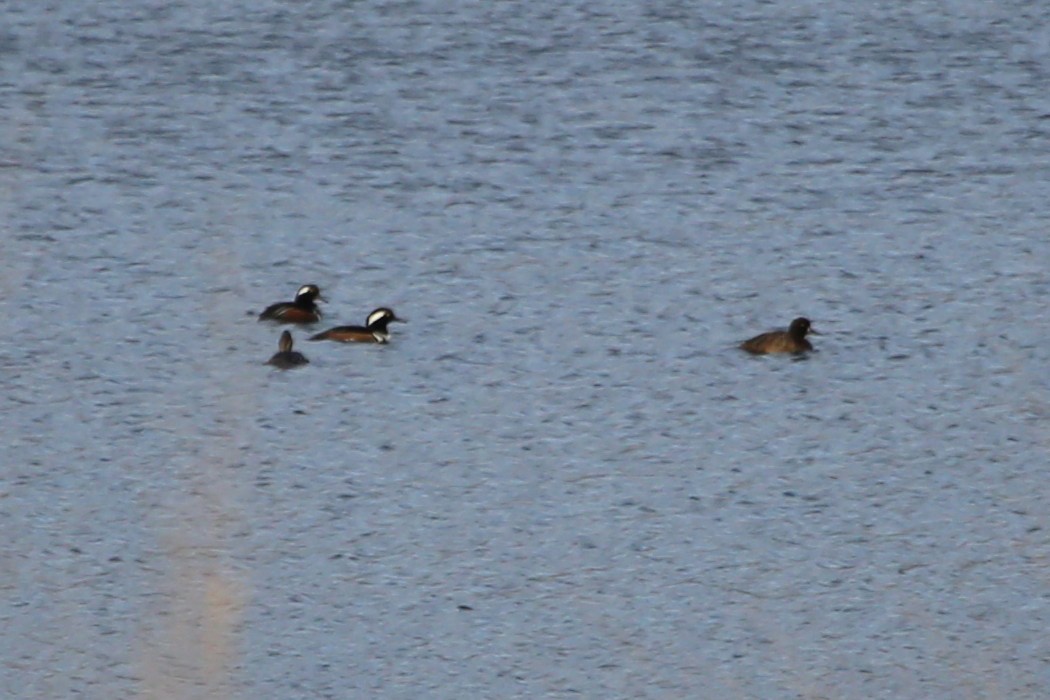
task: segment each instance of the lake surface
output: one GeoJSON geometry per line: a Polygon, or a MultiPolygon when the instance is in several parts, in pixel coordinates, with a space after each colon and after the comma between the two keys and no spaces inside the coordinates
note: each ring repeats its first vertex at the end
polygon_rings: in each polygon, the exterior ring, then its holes
{"type": "Polygon", "coordinates": [[[1034,3],[732,3],[140,2],[12,2],[0,9],[0,307],[6,322],[0,352],[1,693],[10,698],[887,698],[1045,698],[1050,682],[1050,310],[1050,8],[1034,3]],[[281,329],[255,321],[259,310],[312,281],[325,291],[325,323],[292,332],[311,364],[283,374],[266,366],[281,329]],[[802,314],[814,320],[816,352],[802,358],[745,356],[735,344],[802,314]],[[360,321],[380,304],[407,318],[387,347],[304,342],[314,329],[360,321]]]}

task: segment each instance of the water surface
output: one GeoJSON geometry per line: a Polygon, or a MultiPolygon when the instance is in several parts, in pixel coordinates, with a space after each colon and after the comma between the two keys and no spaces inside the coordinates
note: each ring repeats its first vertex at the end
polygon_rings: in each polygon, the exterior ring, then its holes
{"type": "Polygon", "coordinates": [[[0,345],[4,596],[0,686],[9,697],[478,697],[1042,698],[1050,681],[1047,509],[1050,221],[1048,12],[1024,2],[929,8],[925,4],[611,3],[210,3],[8,3],[0,12],[0,288],[6,340],[0,345]],[[285,374],[265,366],[280,333],[254,316],[309,281],[325,290],[327,322],[359,324],[374,306],[389,305],[409,320],[385,348],[296,342],[312,364],[285,374]],[[823,332],[807,358],[749,357],[735,343],[804,314],[823,332]]]}

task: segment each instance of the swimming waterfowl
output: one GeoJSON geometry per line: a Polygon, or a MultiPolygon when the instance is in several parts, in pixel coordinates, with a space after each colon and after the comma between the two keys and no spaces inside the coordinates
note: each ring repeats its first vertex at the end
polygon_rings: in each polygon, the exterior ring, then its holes
{"type": "Polygon", "coordinates": [[[819,334],[811,328],[811,322],[806,318],[800,317],[793,320],[787,330],[772,331],[758,335],[743,342],[740,347],[744,350],[753,354],[786,353],[799,353],[813,350],[811,343],[805,338],[808,333],[819,334]]]}
{"type": "Polygon", "coordinates": [[[325,301],[317,285],[308,284],[300,287],[293,301],[289,302],[280,302],[272,304],[262,311],[258,317],[260,321],[275,321],[279,323],[287,323],[306,324],[318,322],[322,315],[320,310],[316,305],[316,300],[325,301]]]}
{"type": "Polygon", "coordinates": [[[390,308],[380,307],[371,312],[368,316],[364,326],[341,326],[328,329],[309,338],[310,341],[329,340],[347,343],[357,342],[370,343],[387,343],[390,336],[387,326],[390,322],[404,322],[404,319],[398,318],[390,308]]]}
{"type": "Polygon", "coordinates": [[[286,330],[282,332],[279,341],[279,351],[271,357],[267,364],[272,365],[280,369],[289,369],[301,366],[309,362],[307,358],[297,351],[293,351],[293,341],[291,333],[286,330]]]}

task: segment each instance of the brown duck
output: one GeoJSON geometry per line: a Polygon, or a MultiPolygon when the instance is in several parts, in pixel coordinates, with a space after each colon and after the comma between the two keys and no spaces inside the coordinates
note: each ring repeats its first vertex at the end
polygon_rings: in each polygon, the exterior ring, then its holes
{"type": "Polygon", "coordinates": [[[308,363],[308,359],[300,353],[293,350],[293,340],[290,332],[286,330],[281,334],[279,342],[279,351],[271,357],[267,364],[271,365],[283,370],[298,367],[308,363]]]}
{"type": "Polygon", "coordinates": [[[811,328],[811,322],[806,318],[800,317],[793,320],[787,330],[773,331],[758,335],[741,343],[740,347],[744,350],[753,354],[784,353],[799,353],[813,350],[813,347],[806,337],[808,333],[819,334],[811,328]]]}

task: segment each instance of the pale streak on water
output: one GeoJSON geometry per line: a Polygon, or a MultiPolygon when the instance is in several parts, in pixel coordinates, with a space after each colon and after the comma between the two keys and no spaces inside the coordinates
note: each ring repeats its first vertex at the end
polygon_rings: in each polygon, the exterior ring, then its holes
{"type": "Polygon", "coordinates": [[[0,362],[2,572],[0,692],[6,697],[631,698],[1043,698],[1050,685],[1048,491],[1050,225],[1050,13],[1037,3],[468,3],[6,2],[0,10],[0,309],[6,322],[0,362]],[[305,344],[309,368],[279,374],[261,364],[275,351],[278,330],[254,322],[258,310],[310,281],[325,289],[331,322],[359,322],[380,303],[409,318],[388,348],[305,344]],[[822,330],[817,353],[803,360],[743,357],[735,342],[804,313],[822,330]]]}

